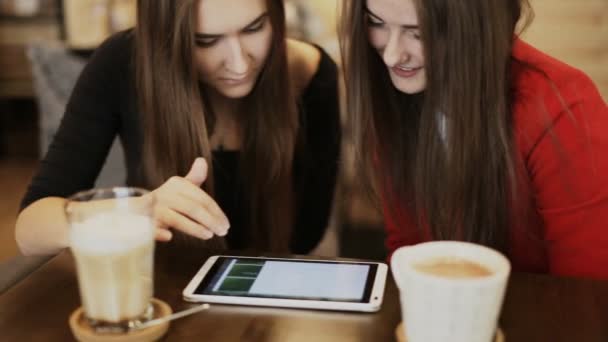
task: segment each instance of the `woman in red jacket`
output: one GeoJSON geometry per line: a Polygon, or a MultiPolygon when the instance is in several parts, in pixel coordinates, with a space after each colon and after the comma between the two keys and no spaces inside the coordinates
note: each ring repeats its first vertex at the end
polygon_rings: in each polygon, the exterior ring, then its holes
{"type": "Polygon", "coordinates": [[[510,259],[515,270],[608,279],[608,108],[590,79],[583,73],[538,51],[517,37],[516,26],[529,6],[525,0],[368,0],[344,2],[341,33],[347,88],[347,104],[362,170],[366,170],[382,200],[390,252],[401,246],[431,240],[459,240],[475,242],[503,251],[510,259]]]}

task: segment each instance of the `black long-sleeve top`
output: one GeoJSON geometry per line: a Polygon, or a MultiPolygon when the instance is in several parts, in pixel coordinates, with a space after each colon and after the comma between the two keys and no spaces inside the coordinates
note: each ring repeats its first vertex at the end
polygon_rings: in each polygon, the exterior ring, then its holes
{"type": "MultiPolygon", "coordinates": [[[[128,31],[113,36],[98,48],[78,79],[67,106],[62,122],[21,203],[22,209],[39,199],[52,196],[67,197],[79,191],[91,188],[100,172],[115,136],[119,136],[124,150],[127,173],[126,185],[141,185],[140,173],[142,144],[142,124],[137,108],[133,62],[133,33],[128,31]]],[[[300,119],[300,130],[305,142],[304,148],[297,149],[294,159],[294,186],[297,204],[292,232],[291,250],[295,253],[307,253],[317,245],[327,228],[336,182],[340,144],[340,127],[337,82],[337,67],[329,56],[319,47],[322,56],[317,71],[298,100],[300,119]]],[[[239,249],[249,247],[249,232],[246,212],[248,207],[239,180],[239,151],[213,151],[213,159],[215,190],[215,199],[232,223],[227,239],[229,248],[239,249]]]]}

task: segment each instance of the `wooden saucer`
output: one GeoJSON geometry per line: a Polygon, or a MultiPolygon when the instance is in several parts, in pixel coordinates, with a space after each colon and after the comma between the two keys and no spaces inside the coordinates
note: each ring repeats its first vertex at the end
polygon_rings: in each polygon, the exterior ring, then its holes
{"type": "MultiPolygon", "coordinates": [[[[92,329],[84,315],[83,307],[78,307],[71,315],[69,319],[69,324],[76,339],[81,342],[123,342],[146,341],[155,341],[162,337],[167,331],[169,327],[169,322],[162,323],[151,327],[139,330],[135,330],[124,334],[101,334],[97,333],[92,329]]],[[[166,316],[172,314],[172,308],[165,302],[154,298],[150,300],[154,310],[154,319],[166,316]]]]}
{"type": "MultiPolygon", "coordinates": [[[[407,342],[405,335],[404,336],[403,322],[400,322],[397,327],[395,331],[395,334],[398,342],[407,342]]],[[[504,334],[500,328],[498,328],[496,334],[494,341],[495,342],[505,342],[505,338],[504,334]]]]}

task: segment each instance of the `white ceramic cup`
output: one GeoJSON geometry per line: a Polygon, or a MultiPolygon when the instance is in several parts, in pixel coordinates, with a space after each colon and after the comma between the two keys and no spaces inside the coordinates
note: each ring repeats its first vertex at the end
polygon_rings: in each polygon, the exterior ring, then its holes
{"type": "Polygon", "coordinates": [[[435,241],[397,249],[391,259],[392,273],[400,292],[401,307],[405,333],[408,342],[433,342],[437,341],[462,342],[491,342],[494,337],[510,270],[510,264],[506,257],[493,249],[470,243],[450,241],[435,241]],[[491,274],[486,276],[463,278],[454,278],[426,273],[413,266],[443,258],[455,258],[471,262],[486,268],[491,274]]]}

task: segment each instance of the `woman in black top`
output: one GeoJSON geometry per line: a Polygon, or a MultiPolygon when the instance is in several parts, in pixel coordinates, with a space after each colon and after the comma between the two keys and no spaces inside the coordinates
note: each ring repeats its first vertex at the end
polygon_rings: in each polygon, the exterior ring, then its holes
{"type": "Polygon", "coordinates": [[[23,200],[16,228],[17,241],[23,254],[51,254],[67,246],[67,225],[63,210],[66,196],[93,186],[117,133],[124,148],[127,170],[127,185],[156,189],[149,194],[156,199],[155,215],[159,226],[156,240],[169,241],[176,232],[180,237],[191,236],[204,240],[223,235],[229,247],[307,253],[317,245],[327,226],[336,179],[340,134],[336,65],[321,48],[285,38],[284,12],[282,0],[144,0],[138,2],[138,25],[135,30],[117,34],[100,46],[79,78],[69,102],[62,123],[23,200]]]}

